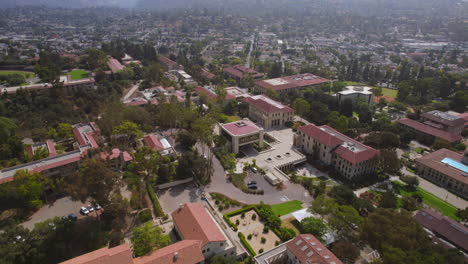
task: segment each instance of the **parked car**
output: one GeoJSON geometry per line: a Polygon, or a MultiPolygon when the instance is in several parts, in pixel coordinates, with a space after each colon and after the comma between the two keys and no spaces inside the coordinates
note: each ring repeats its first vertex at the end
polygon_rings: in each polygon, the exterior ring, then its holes
{"type": "Polygon", "coordinates": [[[259,170],[255,167],[252,167],[251,170],[252,172],[257,173],[258,171],[259,170]]]}
{"type": "Polygon", "coordinates": [[[95,209],[93,206],[89,205],[87,208],[89,212],[93,212],[95,209]]]}
{"type": "Polygon", "coordinates": [[[248,188],[253,190],[257,190],[259,188],[255,185],[248,185],[248,188]]]}
{"type": "Polygon", "coordinates": [[[80,209],[80,213],[84,215],[88,215],[90,213],[89,210],[85,207],[81,207],[80,209]]]}
{"type": "Polygon", "coordinates": [[[250,181],[246,184],[248,185],[257,184],[257,182],[255,181],[250,181]]]}
{"type": "Polygon", "coordinates": [[[76,221],[78,218],[76,214],[72,213],[68,215],[68,219],[70,219],[72,221],[76,221]]]}
{"type": "Polygon", "coordinates": [[[103,208],[98,204],[96,204],[95,208],[94,206],[95,210],[100,210],[103,208]]]}

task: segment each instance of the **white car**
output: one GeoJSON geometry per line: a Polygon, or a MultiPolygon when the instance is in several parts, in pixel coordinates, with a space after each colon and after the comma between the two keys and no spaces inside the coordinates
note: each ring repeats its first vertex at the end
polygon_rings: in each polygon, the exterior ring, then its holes
{"type": "Polygon", "coordinates": [[[93,206],[89,205],[87,208],[89,212],[93,212],[95,209],[93,206]]]}
{"type": "Polygon", "coordinates": [[[80,209],[80,213],[84,215],[88,215],[90,213],[89,210],[85,207],[81,207],[80,209]]]}

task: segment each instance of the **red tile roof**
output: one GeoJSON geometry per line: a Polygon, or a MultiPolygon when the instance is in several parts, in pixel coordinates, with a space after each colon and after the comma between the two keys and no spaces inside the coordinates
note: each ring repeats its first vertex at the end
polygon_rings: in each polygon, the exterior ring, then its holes
{"type": "Polygon", "coordinates": [[[210,72],[205,69],[202,69],[201,71],[201,75],[207,79],[210,80],[215,78],[216,76],[216,75],[210,72]]]}
{"type": "Polygon", "coordinates": [[[456,180],[465,184],[468,184],[468,177],[464,176],[464,173],[460,170],[441,162],[445,158],[449,158],[456,161],[461,161],[463,156],[462,155],[447,149],[440,149],[415,160],[416,163],[419,163],[425,166],[440,172],[456,180]]]}
{"type": "Polygon", "coordinates": [[[105,160],[107,159],[112,160],[120,157],[121,152],[122,153],[124,161],[129,161],[133,160],[133,159],[130,154],[126,151],[122,151],[118,148],[114,148],[111,152],[112,153],[102,152],[100,154],[101,159],[105,160]]]}
{"type": "Polygon", "coordinates": [[[406,118],[398,120],[398,123],[409,127],[419,131],[426,134],[446,140],[452,143],[457,142],[461,140],[461,137],[449,132],[443,131],[430,126],[408,118],[406,118]]]}
{"type": "Polygon", "coordinates": [[[226,238],[207,211],[207,210],[202,203],[187,203],[172,213],[172,217],[179,233],[184,240],[200,240],[202,243],[202,247],[211,242],[219,242],[226,241],[226,238]]]}
{"type": "Polygon", "coordinates": [[[148,135],[143,138],[145,145],[146,145],[151,148],[158,151],[161,151],[165,149],[161,142],[153,135],[148,135]]]}
{"type": "Polygon", "coordinates": [[[62,264],[133,264],[132,252],[128,244],[123,244],[113,248],[102,248],[69,260],[59,263],[62,264]]]}
{"type": "Polygon", "coordinates": [[[332,128],[326,125],[319,127],[313,124],[310,124],[305,126],[299,127],[298,130],[320,142],[322,144],[333,149],[334,152],[342,158],[348,161],[353,164],[357,164],[371,159],[378,155],[379,151],[369,146],[363,144],[353,139],[346,136],[332,128]],[[353,145],[363,148],[363,150],[357,150],[353,151],[343,145],[346,142],[350,142],[355,144],[353,145]]]}
{"type": "Polygon", "coordinates": [[[41,172],[50,169],[59,167],[73,163],[77,162],[82,158],[79,156],[75,157],[73,157],[68,159],[53,163],[39,167],[36,168],[31,171],[33,172],[41,172]]]}
{"type": "Polygon", "coordinates": [[[243,119],[243,120],[232,122],[233,123],[221,124],[221,125],[224,129],[233,135],[237,135],[236,136],[248,134],[261,131],[262,129],[257,126],[256,124],[251,121],[247,119],[243,119]]]}
{"type": "Polygon", "coordinates": [[[46,142],[48,151],[49,153],[49,157],[52,157],[57,155],[57,152],[55,147],[55,143],[51,140],[47,140],[46,142]]]}
{"type": "MultiPolygon", "coordinates": [[[[197,87],[193,90],[196,92],[200,94],[205,94],[208,98],[212,99],[216,99],[218,97],[216,93],[204,87],[197,87]]],[[[232,100],[236,98],[235,96],[229,93],[226,93],[226,96],[224,100],[232,100]]]]}
{"type": "Polygon", "coordinates": [[[177,62],[174,61],[164,56],[160,55],[159,57],[158,55],[158,61],[162,63],[167,66],[174,66],[178,65],[177,62]]]}
{"type": "Polygon", "coordinates": [[[339,259],[320,242],[317,238],[312,235],[308,234],[301,234],[286,244],[287,249],[302,263],[332,264],[343,264],[339,259]]]}
{"type": "Polygon", "coordinates": [[[461,224],[447,217],[440,215],[440,214],[428,209],[424,209],[415,214],[415,220],[423,226],[428,229],[447,240],[453,244],[461,248],[465,251],[468,251],[468,228],[461,224]]]}
{"type": "Polygon", "coordinates": [[[294,109],[293,109],[288,106],[282,104],[264,95],[259,95],[255,96],[249,97],[243,99],[246,103],[250,104],[266,112],[271,113],[281,112],[284,113],[289,113],[294,112],[294,109]]]}
{"type": "Polygon", "coordinates": [[[181,241],[163,248],[157,250],[153,252],[146,256],[141,257],[134,259],[134,264],[169,264],[173,263],[182,264],[195,264],[204,261],[204,257],[201,252],[201,241],[197,240],[183,240],[181,241]]]}
{"type": "Polygon", "coordinates": [[[299,88],[319,84],[329,82],[330,80],[308,73],[303,73],[305,74],[300,74],[291,76],[281,77],[276,79],[264,80],[257,81],[255,84],[265,89],[269,89],[270,88],[278,91],[281,90],[293,88],[299,88]],[[275,85],[268,83],[273,80],[277,80],[284,83],[283,84],[275,85]]]}
{"type": "Polygon", "coordinates": [[[113,58],[109,58],[108,62],[107,63],[108,67],[111,69],[112,73],[115,73],[125,68],[124,67],[118,60],[117,60],[113,58]]]}
{"type": "Polygon", "coordinates": [[[226,68],[223,71],[228,74],[237,78],[242,79],[244,76],[244,74],[251,74],[254,79],[257,79],[262,77],[265,75],[262,73],[260,73],[254,70],[241,65],[234,65],[234,66],[226,68]]]}

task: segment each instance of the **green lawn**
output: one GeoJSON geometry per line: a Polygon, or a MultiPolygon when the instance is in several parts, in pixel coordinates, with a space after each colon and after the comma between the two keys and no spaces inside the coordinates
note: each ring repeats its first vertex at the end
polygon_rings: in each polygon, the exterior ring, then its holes
{"type": "Polygon", "coordinates": [[[384,96],[388,96],[394,98],[398,97],[397,96],[397,90],[395,90],[387,88],[382,88],[382,92],[384,96]]]}
{"type": "Polygon", "coordinates": [[[26,79],[35,77],[35,74],[31,72],[21,71],[0,71],[0,75],[6,75],[19,74],[23,75],[26,79]]]}
{"type": "Polygon", "coordinates": [[[404,184],[398,182],[394,182],[398,189],[399,194],[403,196],[408,196],[414,193],[419,193],[423,198],[423,202],[427,205],[437,210],[444,215],[456,220],[459,218],[455,215],[457,208],[452,205],[448,203],[419,187],[418,186],[416,191],[411,191],[406,188],[404,184]]]}
{"type": "Polygon", "coordinates": [[[301,209],[302,209],[302,202],[297,200],[294,200],[279,204],[271,205],[273,212],[277,215],[285,215],[301,209]]]}
{"type": "Polygon", "coordinates": [[[229,123],[237,121],[239,121],[241,118],[237,116],[233,115],[220,114],[220,118],[222,119],[221,121],[225,123],[229,123]]]}
{"type": "Polygon", "coordinates": [[[69,76],[70,74],[72,80],[76,80],[86,78],[88,78],[89,75],[87,71],[83,70],[75,70],[70,72],[69,71],[69,76]]]}

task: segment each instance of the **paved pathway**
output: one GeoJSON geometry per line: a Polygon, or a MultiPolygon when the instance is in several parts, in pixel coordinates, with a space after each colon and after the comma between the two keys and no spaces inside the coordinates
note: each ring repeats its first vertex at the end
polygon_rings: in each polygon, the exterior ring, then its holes
{"type": "Polygon", "coordinates": [[[124,97],[123,96],[121,101],[123,102],[129,99],[138,88],[141,82],[140,80],[139,82],[138,82],[134,85],[133,86],[129,91],[124,97]]]}

